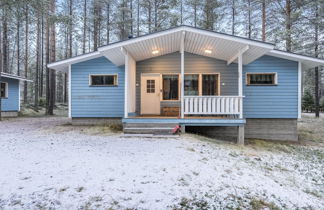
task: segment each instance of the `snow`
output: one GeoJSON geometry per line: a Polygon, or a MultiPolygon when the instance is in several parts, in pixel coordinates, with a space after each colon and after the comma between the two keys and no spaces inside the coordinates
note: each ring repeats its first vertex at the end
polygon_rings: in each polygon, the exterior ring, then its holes
{"type": "Polygon", "coordinates": [[[229,143],[192,135],[184,135],[179,138],[124,138],[121,133],[114,133],[95,127],[71,126],[66,118],[53,117],[51,118],[24,118],[7,120],[0,122],[0,209],[33,209],[37,208],[72,209],[108,209],[124,209],[128,208],[143,209],[170,209],[188,205],[197,208],[204,205],[210,208],[252,208],[256,201],[262,201],[262,208],[270,207],[287,208],[310,208],[319,209],[324,206],[324,180],[323,151],[317,148],[299,145],[286,145],[268,148],[257,144],[252,144],[244,147],[229,143]]]}

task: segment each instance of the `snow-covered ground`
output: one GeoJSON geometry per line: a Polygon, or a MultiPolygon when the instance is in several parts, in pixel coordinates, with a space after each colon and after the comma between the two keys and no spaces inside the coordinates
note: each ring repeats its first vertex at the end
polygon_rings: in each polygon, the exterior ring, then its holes
{"type": "Polygon", "coordinates": [[[23,118],[0,121],[0,209],[127,209],[186,209],[190,207],[197,209],[222,208],[281,209],[306,208],[321,209],[324,205],[324,168],[323,164],[324,154],[323,147],[311,145],[270,143],[261,141],[254,141],[244,147],[233,144],[192,135],[184,135],[178,138],[151,139],[145,138],[123,138],[121,133],[113,133],[104,127],[70,126],[66,118],[55,117],[51,118],[23,118]]]}

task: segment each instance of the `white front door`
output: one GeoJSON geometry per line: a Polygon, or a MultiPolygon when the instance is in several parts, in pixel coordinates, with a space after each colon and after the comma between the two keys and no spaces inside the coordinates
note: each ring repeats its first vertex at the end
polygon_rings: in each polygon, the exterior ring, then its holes
{"type": "Polygon", "coordinates": [[[160,75],[158,74],[142,74],[141,77],[141,114],[146,115],[160,115],[160,75]]]}

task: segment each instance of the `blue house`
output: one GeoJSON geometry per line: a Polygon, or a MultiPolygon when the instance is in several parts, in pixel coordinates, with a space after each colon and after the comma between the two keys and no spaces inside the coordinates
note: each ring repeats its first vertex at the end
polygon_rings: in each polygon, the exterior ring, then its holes
{"type": "Polygon", "coordinates": [[[23,81],[31,81],[25,79],[21,77],[6,73],[1,72],[0,82],[1,88],[0,87],[1,107],[2,117],[14,117],[18,116],[18,112],[20,111],[20,82],[23,81]]]}
{"type": "Polygon", "coordinates": [[[301,117],[301,95],[302,71],[319,66],[324,65],[324,60],[277,50],[273,44],[199,29],[187,26],[180,26],[171,29],[99,47],[97,51],[49,64],[49,68],[69,73],[69,115],[73,123],[93,123],[118,121],[123,123],[125,133],[141,133],[154,134],[168,132],[177,125],[184,131],[197,132],[222,137],[237,137],[238,143],[244,143],[244,137],[279,140],[298,140],[297,131],[297,119],[301,117]]]}

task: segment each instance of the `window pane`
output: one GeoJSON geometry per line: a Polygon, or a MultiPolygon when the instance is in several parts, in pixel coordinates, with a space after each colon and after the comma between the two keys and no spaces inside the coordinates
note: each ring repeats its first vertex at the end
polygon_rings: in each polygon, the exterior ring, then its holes
{"type": "Polygon", "coordinates": [[[155,80],[147,80],[147,93],[155,93],[155,80]]]}
{"type": "Polygon", "coordinates": [[[116,80],[117,76],[115,75],[99,75],[101,76],[97,75],[98,76],[93,75],[91,76],[92,80],[92,84],[91,85],[103,86],[108,85],[116,85],[116,80]]]}
{"type": "Polygon", "coordinates": [[[178,75],[163,75],[163,100],[178,100],[178,83],[179,85],[178,75]]]}
{"type": "Polygon", "coordinates": [[[216,74],[212,74],[214,75],[202,75],[202,95],[208,96],[209,95],[218,95],[218,75],[216,74]]]}
{"type": "Polygon", "coordinates": [[[5,97],[6,97],[5,93],[6,95],[6,89],[5,91],[6,85],[6,83],[1,83],[1,86],[0,91],[1,89],[0,93],[0,97],[4,98],[5,97]]]}
{"type": "Polygon", "coordinates": [[[184,95],[188,96],[192,95],[196,95],[200,94],[198,92],[198,81],[199,75],[185,75],[184,78],[184,95]]]}
{"type": "Polygon", "coordinates": [[[248,74],[249,78],[248,77],[249,84],[256,85],[260,85],[275,84],[275,74],[248,74]]]}

